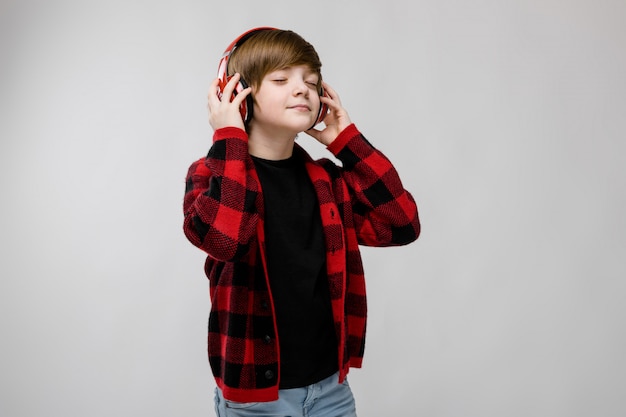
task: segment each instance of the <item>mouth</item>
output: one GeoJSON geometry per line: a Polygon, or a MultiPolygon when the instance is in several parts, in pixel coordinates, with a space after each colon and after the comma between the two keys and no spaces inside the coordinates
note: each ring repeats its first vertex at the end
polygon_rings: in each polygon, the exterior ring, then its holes
{"type": "Polygon", "coordinates": [[[304,104],[300,104],[298,105],[290,106],[287,108],[299,111],[309,111],[311,110],[309,106],[304,104]]]}

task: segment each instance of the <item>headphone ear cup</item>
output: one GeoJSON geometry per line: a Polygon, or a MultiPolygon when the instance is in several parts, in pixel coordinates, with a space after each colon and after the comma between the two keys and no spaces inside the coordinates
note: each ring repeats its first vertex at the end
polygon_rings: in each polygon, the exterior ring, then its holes
{"type": "MultiPolygon", "coordinates": [[[[253,102],[252,95],[248,94],[245,99],[240,106],[240,113],[245,124],[247,125],[253,117],[253,102]]],[[[233,94],[233,98],[239,93],[245,89],[249,87],[243,78],[241,78],[237,85],[233,94]]]]}
{"type": "MultiPolygon", "coordinates": [[[[329,109],[327,104],[320,102],[320,108],[317,119],[316,120],[314,126],[322,122],[327,114],[329,109]]],[[[320,94],[320,97],[330,97],[322,87],[320,94]]]]}

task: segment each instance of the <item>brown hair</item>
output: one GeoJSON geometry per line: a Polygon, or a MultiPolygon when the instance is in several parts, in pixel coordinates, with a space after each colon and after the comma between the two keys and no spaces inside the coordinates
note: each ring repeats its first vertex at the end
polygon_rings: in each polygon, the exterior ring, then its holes
{"type": "Polygon", "coordinates": [[[317,53],[312,45],[295,32],[288,30],[275,30],[269,29],[255,32],[239,46],[233,52],[228,61],[228,76],[233,75],[238,72],[248,85],[256,89],[267,74],[273,71],[297,65],[305,65],[319,75],[318,91],[321,91],[321,62],[317,53]]]}

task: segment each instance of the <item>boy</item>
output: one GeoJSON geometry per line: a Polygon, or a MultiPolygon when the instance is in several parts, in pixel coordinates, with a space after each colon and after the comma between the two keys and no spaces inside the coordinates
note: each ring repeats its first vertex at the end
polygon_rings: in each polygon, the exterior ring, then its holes
{"type": "Polygon", "coordinates": [[[217,416],[356,416],[354,400],[346,379],[350,367],[361,367],[365,341],[366,299],[362,264],[358,245],[382,246],[405,245],[417,239],[420,231],[416,203],[403,187],[394,166],[364,138],[351,121],[335,90],[321,80],[321,60],[312,46],[293,31],[257,27],[243,34],[230,45],[220,63],[219,77],[212,82],[208,98],[209,120],[215,134],[207,157],[194,162],[189,169],[184,204],[184,231],[190,242],[207,252],[205,271],[210,282],[211,311],[209,320],[208,357],[217,385],[215,401],[217,416]],[[314,161],[295,141],[296,135],[304,131],[324,145],[343,163],[341,167],[327,159],[314,161]],[[313,128],[323,118],[325,126],[322,130],[313,128]]]}

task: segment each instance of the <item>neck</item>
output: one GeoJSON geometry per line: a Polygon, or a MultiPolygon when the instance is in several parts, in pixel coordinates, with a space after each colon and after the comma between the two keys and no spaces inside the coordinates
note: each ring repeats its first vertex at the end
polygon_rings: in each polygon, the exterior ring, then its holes
{"type": "Polygon", "coordinates": [[[248,142],[248,149],[250,154],[263,159],[272,160],[281,160],[286,159],[292,156],[295,140],[295,135],[291,134],[278,134],[275,132],[271,133],[267,132],[262,132],[255,129],[250,130],[248,142]]]}

